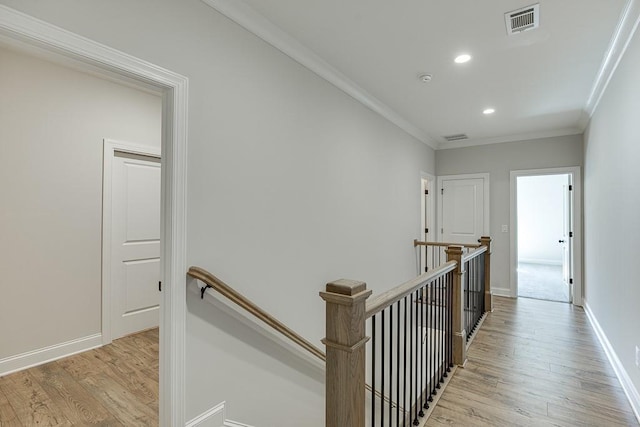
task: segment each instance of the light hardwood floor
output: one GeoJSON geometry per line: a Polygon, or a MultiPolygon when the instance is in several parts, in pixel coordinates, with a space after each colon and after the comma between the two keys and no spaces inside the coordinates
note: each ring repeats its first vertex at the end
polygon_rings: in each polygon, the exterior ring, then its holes
{"type": "Polygon", "coordinates": [[[0,378],[0,426],[22,427],[39,426],[158,426],[158,328],[143,332],[116,340],[110,345],[6,376],[0,378]]]}
{"type": "Polygon", "coordinates": [[[494,312],[489,314],[470,347],[466,367],[457,370],[427,422],[426,426],[454,425],[459,426],[639,426],[638,422],[583,310],[569,304],[529,299],[494,298],[494,312]]]}

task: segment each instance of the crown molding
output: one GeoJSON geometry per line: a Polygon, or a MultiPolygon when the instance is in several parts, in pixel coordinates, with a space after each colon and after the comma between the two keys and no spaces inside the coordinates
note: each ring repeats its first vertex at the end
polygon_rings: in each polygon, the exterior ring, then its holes
{"type": "Polygon", "coordinates": [[[258,37],[341,90],[368,108],[377,113],[417,139],[435,149],[439,145],[425,131],[412,124],[386,104],[378,99],[301,43],[242,1],[238,0],[201,0],[206,4],[258,37]]]}
{"type": "Polygon", "coordinates": [[[579,128],[584,131],[590,119],[596,110],[603,95],[620,61],[624,55],[633,36],[640,22],[640,0],[628,0],[622,12],[617,26],[613,34],[590,93],[585,106],[585,114],[583,114],[579,122],[579,128]]]}
{"type": "Polygon", "coordinates": [[[438,146],[438,150],[470,147],[484,145],[513,142],[564,136],[582,134],[583,130],[576,128],[564,128],[562,129],[550,130],[535,132],[510,135],[489,138],[477,139],[473,139],[451,142],[443,142],[438,146]]]}

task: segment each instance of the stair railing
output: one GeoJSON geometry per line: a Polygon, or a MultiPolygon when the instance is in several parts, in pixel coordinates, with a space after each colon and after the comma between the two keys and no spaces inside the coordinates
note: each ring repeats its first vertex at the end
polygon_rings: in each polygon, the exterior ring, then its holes
{"type": "Polygon", "coordinates": [[[482,237],[480,245],[465,245],[472,250],[467,251],[460,245],[450,245],[445,251],[447,262],[368,301],[371,294],[364,282],[342,279],[329,283],[320,295],[326,301],[326,337],[323,341],[327,350],[326,393],[326,427],[403,426],[417,425],[440,391],[453,366],[464,366],[469,342],[467,331],[477,330],[485,311],[491,309],[490,270],[490,237],[482,237]],[[365,382],[367,377],[374,393],[365,395],[365,382]]]}

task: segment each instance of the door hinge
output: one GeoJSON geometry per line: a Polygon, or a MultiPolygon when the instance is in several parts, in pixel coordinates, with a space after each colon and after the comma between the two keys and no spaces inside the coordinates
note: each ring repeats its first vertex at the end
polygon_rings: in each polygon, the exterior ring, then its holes
{"type": "Polygon", "coordinates": [[[573,278],[570,278],[569,281],[570,284],[573,284],[573,278]]]}
{"type": "Polygon", "coordinates": [[[158,283],[158,288],[161,293],[162,290],[162,283],[160,280],[158,283]]]}
{"type": "Polygon", "coordinates": [[[442,227],[441,229],[441,234],[445,233],[444,232],[444,230],[442,227]]]}
{"type": "Polygon", "coordinates": [[[429,229],[427,228],[425,228],[425,234],[428,234],[429,233],[429,229]]]}
{"type": "Polygon", "coordinates": [[[425,193],[423,194],[428,195],[429,193],[428,189],[425,189],[425,193]]]}
{"type": "Polygon", "coordinates": [[[573,190],[573,186],[571,185],[569,185],[569,191],[572,191],[573,190]]]}
{"type": "Polygon", "coordinates": [[[569,233],[569,237],[573,237],[573,233],[571,230],[569,233]]]}
{"type": "Polygon", "coordinates": [[[428,267],[425,267],[425,272],[428,272],[428,267]]]}
{"type": "Polygon", "coordinates": [[[442,188],[441,191],[441,195],[445,194],[444,193],[444,188],[442,188]]]}

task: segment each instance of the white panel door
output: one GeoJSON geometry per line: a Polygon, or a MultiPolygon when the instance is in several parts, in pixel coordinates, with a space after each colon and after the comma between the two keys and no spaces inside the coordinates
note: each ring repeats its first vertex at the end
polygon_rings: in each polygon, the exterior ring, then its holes
{"type": "Polygon", "coordinates": [[[160,218],[161,176],[160,159],[151,157],[116,152],[112,164],[112,195],[111,274],[112,340],[117,338],[146,329],[158,326],[160,296],[158,286],[160,278],[160,218]]]}
{"type": "Polygon", "coordinates": [[[481,178],[470,178],[466,179],[441,179],[441,194],[440,201],[442,205],[442,213],[440,225],[440,236],[442,242],[463,243],[476,243],[481,236],[485,234],[484,226],[485,222],[485,201],[484,188],[485,180],[481,178]]]}

